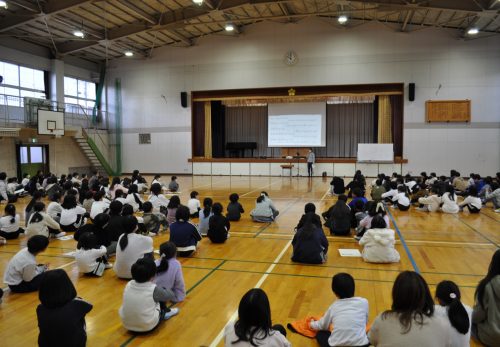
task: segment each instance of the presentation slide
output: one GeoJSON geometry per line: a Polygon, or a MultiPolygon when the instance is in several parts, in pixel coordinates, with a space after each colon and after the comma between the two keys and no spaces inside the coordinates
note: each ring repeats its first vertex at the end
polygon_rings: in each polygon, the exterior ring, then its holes
{"type": "Polygon", "coordinates": [[[326,103],[291,103],[287,104],[268,104],[268,147],[322,147],[326,146],[326,103]]]}

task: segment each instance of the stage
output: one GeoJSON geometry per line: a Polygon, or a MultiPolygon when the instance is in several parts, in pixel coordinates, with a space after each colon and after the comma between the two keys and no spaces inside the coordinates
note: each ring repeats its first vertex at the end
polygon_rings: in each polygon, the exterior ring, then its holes
{"type": "MultiPolygon", "coordinates": [[[[203,158],[193,158],[188,160],[192,165],[192,171],[193,175],[210,175],[233,176],[290,176],[290,170],[281,167],[293,165],[291,171],[291,176],[307,176],[307,164],[305,158],[297,159],[275,158],[203,158]]],[[[393,163],[386,163],[368,162],[358,163],[356,158],[317,158],[314,169],[314,176],[322,176],[322,172],[326,172],[328,177],[334,176],[344,176],[353,177],[355,170],[361,170],[366,177],[375,177],[380,173],[384,173],[390,175],[394,172],[401,174],[403,173],[403,165],[409,162],[405,159],[400,159],[396,158],[393,163]]]]}

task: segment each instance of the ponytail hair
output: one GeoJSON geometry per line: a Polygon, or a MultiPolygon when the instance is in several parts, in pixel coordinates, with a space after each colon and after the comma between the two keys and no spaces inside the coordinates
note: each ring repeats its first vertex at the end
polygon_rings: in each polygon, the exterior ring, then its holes
{"type": "Polygon", "coordinates": [[[36,202],[33,207],[34,211],[34,213],[31,218],[30,217],[29,223],[37,223],[43,220],[43,216],[41,214],[45,207],[45,204],[42,202],[36,202]]]}
{"type": "Polygon", "coordinates": [[[454,282],[450,281],[442,281],[437,285],[436,290],[436,298],[439,300],[440,304],[447,307],[448,317],[452,326],[460,333],[465,335],[469,332],[470,326],[470,321],[468,313],[463,305],[460,300],[461,297],[459,288],[454,282]]]}
{"type": "Polygon", "coordinates": [[[6,216],[11,216],[10,222],[11,224],[15,223],[16,211],[15,205],[10,203],[8,204],[7,204],[5,208],[5,212],[6,216]]]}
{"type": "Polygon", "coordinates": [[[205,218],[209,216],[212,207],[213,201],[211,198],[205,198],[203,202],[204,210],[203,208],[203,213],[205,217],[205,218]]]}
{"type": "Polygon", "coordinates": [[[157,267],[157,273],[167,272],[169,266],[168,261],[170,259],[174,258],[176,255],[176,246],[173,242],[169,241],[160,245],[159,251],[160,253],[161,258],[160,263],[157,267]]]}
{"type": "Polygon", "coordinates": [[[121,250],[124,251],[128,244],[128,234],[135,232],[137,228],[138,222],[135,216],[129,215],[130,216],[125,216],[122,224],[124,232],[119,241],[119,245],[121,250]]]}

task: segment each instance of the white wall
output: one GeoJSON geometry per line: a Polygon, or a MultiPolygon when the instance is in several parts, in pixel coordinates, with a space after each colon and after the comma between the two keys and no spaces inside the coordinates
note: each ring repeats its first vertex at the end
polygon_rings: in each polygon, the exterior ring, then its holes
{"type": "Polygon", "coordinates": [[[434,29],[419,29],[412,33],[400,33],[380,23],[370,23],[347,30],[338,28],[317,19],[309,19],[296,24],[261,23],[251,26],[238,38],[214,35],[200,39],[194,47],[184,48],[167,47],[156,49],[151,60],[133,60],[121,59],[112,61],[108,74],[110,83],[116,77],[121,78],[123,114],[123,172],[131,172],[135,167],[144,172],[191,172],[191,166],[186,160],[191,156],[190,109],[181,108],[179,93],[183,91],[288,86],[381,83],[395,82],[416,83],[416,98],[414,102],[405,101],[404,157],[409,160],[403,171],[421,172],[421,170],[445,172],[452,168],[468,173],[492,174],[500,169],[500,36],[467,41],[459,40],[457,32],[434,29]],[[429,99],[472,99],[472,124],[425,124],[425,101],[429,99]],[[299,63],[291,68],[283,63],[283,55],[292,48],[299,55],[299,63]],[[152,132],[152,145],[138,145],[138,132],[152,132]]]}

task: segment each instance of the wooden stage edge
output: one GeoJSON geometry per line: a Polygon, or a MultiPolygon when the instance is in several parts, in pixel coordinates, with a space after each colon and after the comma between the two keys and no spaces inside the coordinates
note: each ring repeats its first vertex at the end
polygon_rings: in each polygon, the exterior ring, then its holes
{"type": "MultiPolygon", "coordinates": [[[[188,162],[205,162],[240,163],[292,163],[297,162],[297,159],[273,158],[209,158],[196,157],[192,158],[188,158],[188,162]]],[[[357,158],[316,158],[316,163],[350,163],[354,164],[357,163],[357,158]]],[[[399,164],[404,164],[408,163],[408,159],[396,158],[390,163],[399,164]]],[[[301,162],[305,162],[305,157],[299,161],[301,162]]],[[[373,162],[374,164],[379,163],[377,162],[373,162]]]]}

